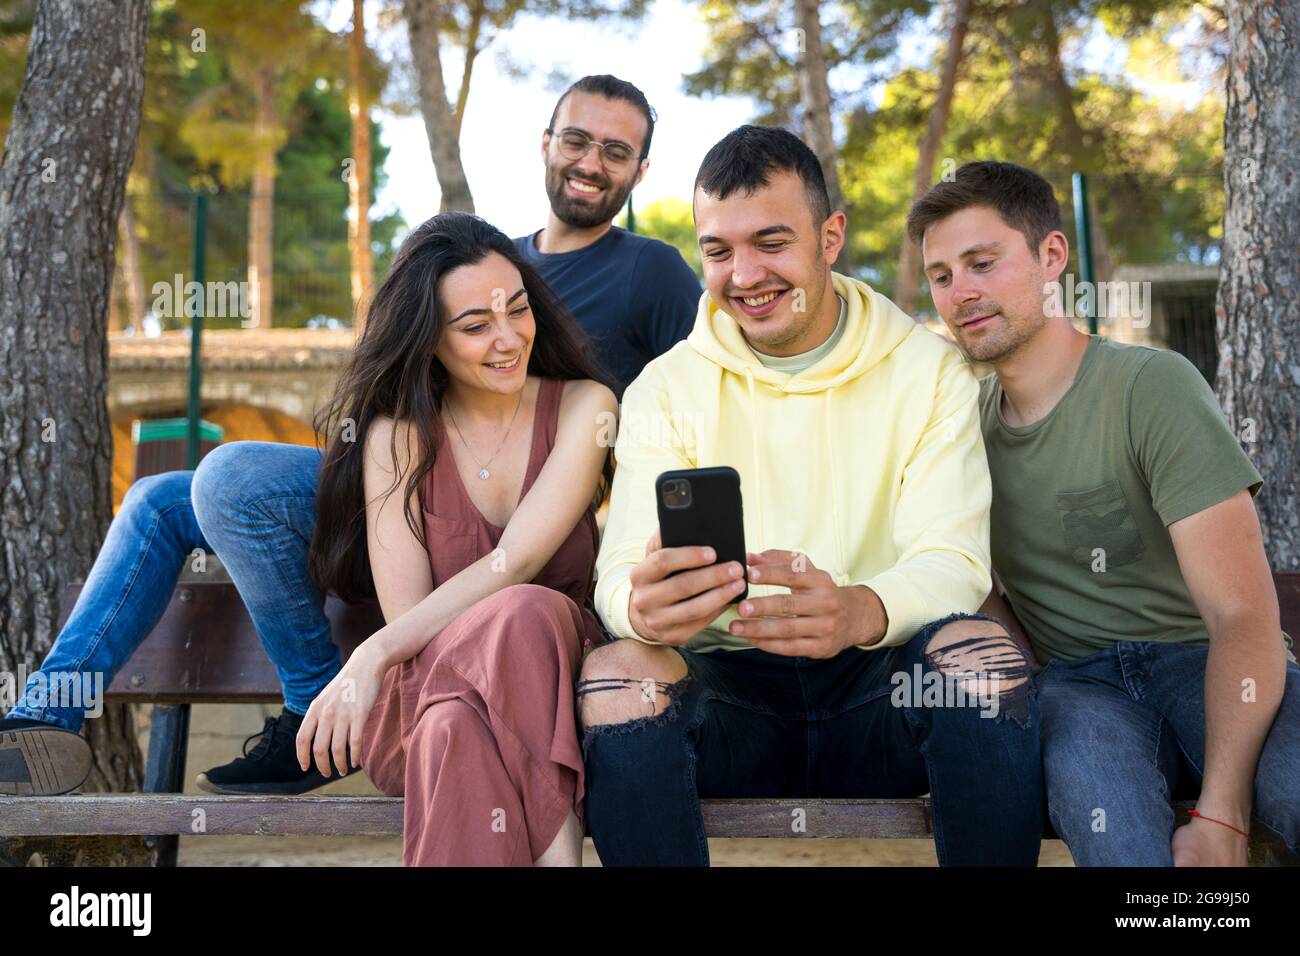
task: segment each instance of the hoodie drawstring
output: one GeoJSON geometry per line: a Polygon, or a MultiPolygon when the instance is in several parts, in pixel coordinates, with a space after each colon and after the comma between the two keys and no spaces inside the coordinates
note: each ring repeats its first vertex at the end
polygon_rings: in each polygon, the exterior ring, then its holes
{"type": "Polygon", "coordinates": [[[755,494],[759,540],[759,544],[752,546],[751,550],[758,552],[766,541],[763,520],[762,473],[759,455],[758,432],[758,413],[752,369],[745,367],[748,397],[751,410],[750,420],[752,465],[755,477],[755,494]]]}
{"type": "Polygon", "coordinates": [[[831,416],[833,387],[829,387],[823,392],[824,398],[823,432],[828,451],[831,479],[830,497],[831,509],[831,519],[836,542],[838,567],[832,576],[838,586],[844,586],[847,582],[848,576],[846,570],[847,566],[838,503],[837,487],[839,479],[835,451],[836,444],[831,431],[831,416]]]}

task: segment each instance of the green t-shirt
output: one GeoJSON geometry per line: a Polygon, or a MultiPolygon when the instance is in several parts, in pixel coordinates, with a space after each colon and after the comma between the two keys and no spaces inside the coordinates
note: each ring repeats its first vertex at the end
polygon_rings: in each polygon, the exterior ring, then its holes
{"type": "Polygon", "coordinates": [[[1046,417],[1024,428],[1007,425],[1001,413],[1003,393],[995,375],[981,381],[981,420],[992,480],[991,549],[995,568],[1040,660],[1080,657],[1111,647],[1117,641],[1207,641],[1209,636],[1182,578],[1167,525],[1217,504],[1247,487],[1253,495],[1263,482],[1230,429],[1214,395],[1196,368],[1178,353],[1116,343],[1092,335],[1071,388],[1046,417]]]}

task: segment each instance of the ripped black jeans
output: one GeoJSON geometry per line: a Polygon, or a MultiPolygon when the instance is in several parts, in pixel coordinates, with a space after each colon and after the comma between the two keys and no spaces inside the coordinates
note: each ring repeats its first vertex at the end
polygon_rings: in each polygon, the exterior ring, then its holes
{"type": "MultiPolygon", "coordinates": [[[[945,623],[977,616],[957,615],[928,625],[904,646],[866,652],[852,647],[827,660],[776,655],[756,649],[702,653],[679,649],[689,672],[680,682],[664,687],[672,702],[658,715],[586,728],[583,740],[587,776],[586,817],[603,865],[708,865],[709,857],[699,798],[900,798],[931,794],[936,847],[940,865],[1036,865],[1043,832],[1044,795],[1037,700],[1021,656],[1003,671],[1021,677],[1014,690],[998,693],[997,682],[959,684],[942,674],[941,658],[956,648],[926,654],[927,643],[945,623]]],[[[611,681],[579,681],[578,695],[609,692],[611,681]]]]}

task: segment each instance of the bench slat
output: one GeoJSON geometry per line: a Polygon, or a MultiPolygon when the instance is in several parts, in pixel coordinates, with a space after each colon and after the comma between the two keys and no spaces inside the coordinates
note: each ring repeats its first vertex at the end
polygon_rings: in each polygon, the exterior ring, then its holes
{"type": "Polygon", "coordinates": [[[331,797],[200,796],[161,794],[80,794],[49,797],[0,798],[0,836],[39,835],[63,836],[108,834],[151,835],[220,835],[249,834],[278,835],[328,835],[332,834],[383,835],[402,833],[402,798],[337,796],[331,797]]]}
{"type": "MultiPolygon", "coordinates": [[[[203,835],[401,835],[403,822],[403,799],[385,797],[325,796],[288,797],[146,794],[81,794],[50,797],[0,798],[0,837],[36,834],[58,836],[105,834],[166,835],[195,835],[200,821],[203,835]]],[[[713,837],[788,837],[792,836],[922,838],[930,836],[928,799],[882,800],[707,800],[702,802],[706,832],[713,837]],[[804,828],[795,830],[796,810],[803,811],[804,828]]]]}
{"type": "MultiPolygon", "coordinates": [[[[112,794],[87,794],[51,797],[0,798],[0,838],[38,834],[50,836],[124,835],[399,836],[403,828],[402,798],[338,796],[269,797],[112,794]],[[196,833],[198,819],[204,828],[196,833]]],[[[706,832],[711,837],[774,838],[927,838],[931,837],[929,798],[881,800],[714,799],[701,801],[706,832]],[[796,830],[792,825],[795,810],[805,811],[806,827],[796,830]]],[[[1298,866],[1300,860],[1257,824],[1253,829],[1249,860],[1252,866],[1298,866]]],[[[1177,824],[1186,823],[1191,802],[1175,803],[1177,824]]]]}
{"type": "MultiPolygon", "coordinates": [[[[201,809],[205,835],[259,834],[264,835],[401,835],[403,798],[371,796],[248,796],[114,793],[0,798],[0,837],[38,834],[59,836],[96,834],[195,835],[196,811],[201,809]]],[[[890,799],[710,799],[701,801],[706,833],[711,837],[929,838],[932,834],[929,797],[890,799]]],[[[1184,822],[1192,802],[1175,803],[1179,822],[1184,822]]]]}

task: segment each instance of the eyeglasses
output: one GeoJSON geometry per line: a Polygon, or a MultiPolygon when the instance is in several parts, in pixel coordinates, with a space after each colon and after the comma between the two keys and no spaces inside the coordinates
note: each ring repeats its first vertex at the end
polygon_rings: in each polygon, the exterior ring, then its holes
{"type": "MultiPolygon", "coordinates": [[[[633,150],[627,145],[617,141],[605,142],[596,141],[580,131],[567,130],[557,135],[558,150],[563,157],[574,162],[582,160],[594,145],[600,151],[602,162],[606,169],[615,171],[625,167],[634,157],[633,150]]],[[[547,132],[556,137],[556,132],[548,127],[547,132]]]]}

